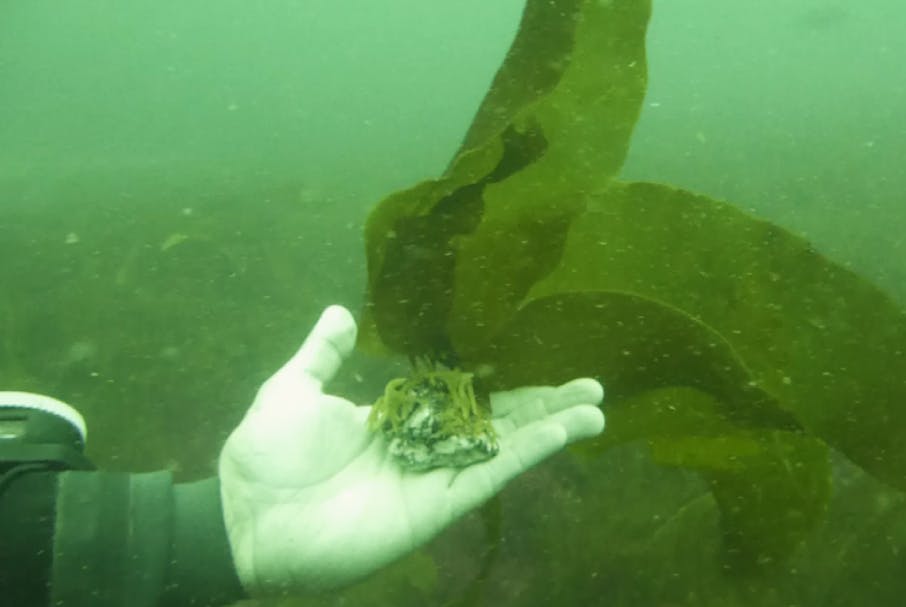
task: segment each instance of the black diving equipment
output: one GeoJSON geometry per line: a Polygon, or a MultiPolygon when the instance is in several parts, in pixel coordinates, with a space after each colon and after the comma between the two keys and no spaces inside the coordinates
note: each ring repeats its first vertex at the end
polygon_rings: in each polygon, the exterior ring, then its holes
{"type": "Polygon", "coordinates": [[[24,473],[34,471],[94,470],[94,466],[84,454],[86,442],[86,428],[82,416],[71,406],[46,396],[22,392],[0,392],[0,494],[13,479],[24,473]]]}

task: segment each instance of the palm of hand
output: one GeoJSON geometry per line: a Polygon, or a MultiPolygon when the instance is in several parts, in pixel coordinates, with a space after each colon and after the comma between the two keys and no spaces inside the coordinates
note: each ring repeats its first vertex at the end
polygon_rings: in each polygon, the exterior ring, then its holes
{"type": "Polygon", "coordinates": [[[601,386],[592,380],[578,380],[557,388],[527,388],[491,396],[501,450],[494,459],[463,469],[438,469],[424,473],[405,472],[388,456],[384,439],[368,430],[365,423],[370,407],[358,407],[346,400],[323,393],[322,387],[353,347],[356,328],[350,314],[341,308],[329,307],[296,356],[263,385],[245,419],[228,440],[221,457],[221,481],[227,527],[239,575],[248,590],[323,589],[344,585],[373,571],[429,540],[449,523],[495,494],[507,481],[571,441],[601,432],[604,418],[594,403],[601,399],[601,386]]]}

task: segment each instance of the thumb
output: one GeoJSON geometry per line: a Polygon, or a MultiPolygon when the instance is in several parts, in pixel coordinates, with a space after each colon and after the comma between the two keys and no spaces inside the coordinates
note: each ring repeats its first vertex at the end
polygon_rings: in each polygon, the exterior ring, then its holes
{"type": "Polygon", "coordinates": [[[324,384],[334,377],[345,359],[351,354],[356,340],[357,326],[351,314],[345,307],[333,305],[325,309],[297,352],[290,360],[263,384],[249,412],[258,413],[271,405],[284,405],[297,402],[320,392],[324,384]]]}
{"type": "Polygon", "coordinates": [[[313,380],[322,385],[333,378],[343,362],[351,353],[355,345],[357,329],[353,316],[347,309],[339,305],[332,305],[325,309],[296,354],[278,371],[276,375],[285,376],[300,380],[313,380]]]}

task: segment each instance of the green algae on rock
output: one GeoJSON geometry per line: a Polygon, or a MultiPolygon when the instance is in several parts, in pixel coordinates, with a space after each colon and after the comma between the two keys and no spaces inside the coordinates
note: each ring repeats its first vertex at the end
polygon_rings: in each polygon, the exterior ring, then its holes
{"type": "Polygon", "coordinates": [[[371,430],[382,433],[389,442],[388,451],[402,467],[412,471],[424,471],[438,467],[463,467],[492,458],[499,450],[495,431],[490,421],[490,406],[486,401],[477,399],[472,382],[473,375],[418,358],[409,377],[393,379],[389,382],[382,397],[373,405],[368,421],[371,430]]]}

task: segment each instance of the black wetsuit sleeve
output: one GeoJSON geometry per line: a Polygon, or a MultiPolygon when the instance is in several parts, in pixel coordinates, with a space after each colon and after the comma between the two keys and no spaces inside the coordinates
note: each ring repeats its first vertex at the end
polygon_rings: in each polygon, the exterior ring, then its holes
{"type": "Polygon", "coordinates": [[[166,606],[199,605],[224,605],[246,597],[236,572],[225,527],[221,500],[219,479],[215,478],[184,484],[176,484],[173,492],[175,516],[172,527],[167,584],[162,603],[166,606]]]}
{"type": "Polygon", "coordinates": [[[49,472],[32,472],[12,478],[12,473],[4,474],[0,481],[0,595],[3,604],[28,607],[49,605],[49,573],[52,563],[53,535],[56,505],[56,474],[49,472]]]}
{"type": "Polygon", "coordinates": [[[27,583],[19,577],[32,596],[41,596],[46,600],[11,603],[19,605],[52,605],[56,607],[201,607],[226,605],[244,596],[233,565],[222,514],[218,479],[173,485],[170,473],[129,474],[79,471],[54,474],[28,474],[17,480],[0,502],[0,508],[16,508],[15,518],[27,523],[11,551],[31,558],[27,568],[13,564],[8,576],[27,576],[27,583]]]}

